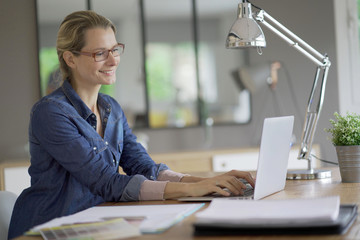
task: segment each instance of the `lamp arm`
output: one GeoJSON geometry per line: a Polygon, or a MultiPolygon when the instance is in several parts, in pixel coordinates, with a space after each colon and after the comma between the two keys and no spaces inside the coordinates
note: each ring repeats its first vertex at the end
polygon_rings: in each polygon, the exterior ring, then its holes
{"type": "Polygon", "coordinates": [[[311,162],[311,151],[313,139],[316,128],[320,115],[324,101],[326,85],[328,76],[329,66],[323,68],[317,67],[316,73],[308,103],[307,109],[305,117],[305,121],[302,133],[301,142],[301,146],[299,152],[298,159],[304,159],[309,160],[309,169],[312,169],[311,162]],[[322,72],[322,82],[320,86],[318,83],[320,72],[322,72]],[[316,101],[314,100],[316,92],[318,95],[318,100],[316,101]]]}
{"type": "Polygon", "coordinates": [[[305,56],[317,65],[316,73],[308,103],[301,140],[301,146],[299,152],[298,159],[303,159],[308,160],[309,164],[308,165],[309,170],[312,170],[311,161],[311,149],[314,135],[323,104],[328,73],[331,63],[329,60],[327,55],[323,55],[317,51],[304,41],[280,23],[263,10],[261,10],[255,14],[254,19],[261,23],[305,56]],[[318,82],[321,71],[322,73],[322,79],[320,86],[318,82]],[[268,23],[265,19],[269,19],[268,23]]]}
{"type": "Polygon", "coordinates": [[[299,37],[292,32],[287,28],[276,20],[263,10],[259,10],[254,17],[257,21],[261,23],[285,41],[290,45],[314,62],[317,66],[326,67],[327,65],[330,66],[331,64],[327,57],[316,50],[299,37]],[[274,26],[265,20],[268,19],[274,26]],[[276,28],[280,29],[284,32],[282,32],[276,28]]]}

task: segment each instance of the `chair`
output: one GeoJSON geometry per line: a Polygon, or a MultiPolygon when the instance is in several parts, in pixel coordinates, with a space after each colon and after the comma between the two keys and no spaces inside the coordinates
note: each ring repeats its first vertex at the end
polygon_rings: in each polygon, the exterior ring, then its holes
{"type": "Polygon", "coordinates": [[[8,231],[10,220],[15,202],[17,198],[17,195],[11,192],[7,191],[0,191],[0,240],[7,240],[8,236],[8,231]]]}

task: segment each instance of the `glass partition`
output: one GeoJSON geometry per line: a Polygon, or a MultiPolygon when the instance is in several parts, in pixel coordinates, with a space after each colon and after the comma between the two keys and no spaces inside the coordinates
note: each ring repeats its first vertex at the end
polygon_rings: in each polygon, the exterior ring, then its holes
{"type": "Polygon", "coordinates": [[[192,6],[192,0],[143,0],[144,12],[145,36],[146,42],[145,47],[146,59],[145,63],[146,69],[147,90],[149,99],[149,124],[151,128],[176,127],[182,127],[195,125],[199,124],[198,108],[197,107],[198,97],[196,60],[195,51],[195,45],[193,33],[192,6]]]}
{"type": "Polygon", "coordinates": [[[241,50],[225,49],[225,39],[237,15],[237,10],[238,0],[227,0],[227,2],[215,0],[196,0],[197,18],[198,49],[199,69],[199,79],[203,98],[206,105],[206,117],[211,120],[214,124],[235,123],[247,123],[251,119],[250,99],[250,95],[249,91],[241,87],[238,71],[240,67],[246,65],[247,55],[247,50],[241,50]]]}
{"type": "Polygon", "coordinates": [[[117,73],[117,82],[112,86],[111,94],[121,105],[131,126],[135,128],[148,127],[147,117],[146,94],[146,86],[144,83],[143,52],[142,30],[141,13],[141,9],[138,1],[130,0],[92,0],[91,3],[92,10],[108,18],[113,22],[117,29],[116,39],[125,44],[125,51],[121,58],[117,73]]]}
{"type": "Polygon", "coordinates": [[[38,30],[39,52],[40,81],[42,97],[43,96],[48,94],[58,87],[61,82],[58,69],[59,65],[56,50],[56,44],[57,32],[60,24],[64,17],[70,13],[77,10],[85,10],[86,6],[85,1],[64,0],[60,2],[55,0],[37,0],[37,10],[38,30]]]}

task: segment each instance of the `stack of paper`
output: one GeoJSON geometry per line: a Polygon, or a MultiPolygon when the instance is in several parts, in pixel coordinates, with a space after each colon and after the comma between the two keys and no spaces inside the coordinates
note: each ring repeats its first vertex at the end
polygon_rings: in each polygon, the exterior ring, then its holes
{"type": "Polygon", "coordinates": [[[112,219],[123,218],[126,220],[130,219],[143,219],[139,227],[141,233],[159,233],[164,231],[170,227],[201,208],[205,204],[168,204],[166,205],[142,205],[120,206],[103,206],[90,208],[75,214],[59,218],[54,219],[46,223],[34,227],[27,235],[31,235],[38,232],[42,229],[82,223],[87,223],[100,222],[112,219]]]}
{"type": "Polygon", "coordinates": [[[332,196],[334,197],[329,197],[310,199],[269,200],[256,201],[252,200],[244,200],[244,201],[224,199],[214,199],[211,203],[209,207],[205,210],[196,214],[197,222],[205,223],[240,224],[259,224],[276,225],[281,224],[319,222],[331,222],[336,220],[339,214],[340,202],[339,196],[332,196]]]}
{"type": "Polygon", "coordinates": [[[141,235],[139,228],[129,223],[120,217],[119,219],[116,219],[97,223],[79,224],[56,227],[44,229],[41,229],[40,232],[44,240],[56,240],[77,239],[108,240],[119,239],[133,237],[141,235]]]}

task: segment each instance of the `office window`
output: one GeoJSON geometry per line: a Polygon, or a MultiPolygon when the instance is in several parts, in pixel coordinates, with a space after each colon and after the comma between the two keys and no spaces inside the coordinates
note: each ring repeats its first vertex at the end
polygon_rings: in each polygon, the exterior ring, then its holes
{"type": "Polygon", "coordinates": [[[58,59],[55,47],[41,47],[39,53],[40,74],[41,88],[41,92],[42,96],[46,95],[50,93],[58,87],[59,83],[57,76],[59,65],[58,59]]]}
{"type": "Polygon", "coordinates": [[[163,43],[149,43],[146,48],[147,56],[146,66],[147,70],[147,78],[148,92],[151,106],[149,119],[151,127],[162,127],[167,126],[182,127],[197,124],[198,120],[197,108],[196,104],[197,98],[196,72],[194,60],[193,42],[184,42],[175,44],[163,43]]]}

